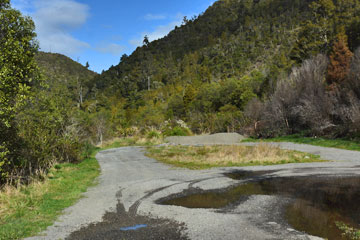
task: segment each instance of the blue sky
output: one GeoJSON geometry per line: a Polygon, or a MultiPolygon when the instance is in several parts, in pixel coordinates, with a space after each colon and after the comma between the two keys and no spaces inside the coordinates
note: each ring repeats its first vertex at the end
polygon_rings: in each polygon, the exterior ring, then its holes
{"type": "Polygon", "coordinates": [[[148,35],[151,41],[163,37],[177,25],[180,25],[184,16],[191,17],[205,11],[214,1],[210,0],[155,0],[151,1],[139,0],[29,0],[12,0],[11,2],[13,7],[32,17],[35,23],[41,50],[48,52],[62,53],[83,64],[88,61],[90,65],[90,69],[99,72],[106,70],[112,65],[117,65],[121,56],[125,53],[129,55],[137,46],[141,45],[144,36],[148,35]]]}

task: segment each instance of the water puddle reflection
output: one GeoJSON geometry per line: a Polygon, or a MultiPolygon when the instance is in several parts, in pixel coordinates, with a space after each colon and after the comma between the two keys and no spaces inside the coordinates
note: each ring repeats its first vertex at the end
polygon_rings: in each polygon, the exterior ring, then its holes
{"type": "Polygon", "coordinates": [[[260,178],[256,177],[269,172],[253,174],[244,172],[240,172],[237,176],[232,173],[230,177],[238,179],[252,178],[253,182],[243,184],[221,191],[205,191],[198,193],[191,193],[187,195],[165,200],[160,204],[181,206],[189,208],[223,208],[232,204],[239,204],[247,199],[252,195],[275,195],[288,197],[294,200],[286,207],[285,214],[285,218],[292,227],[300,231],[303,231],[313,235],[329,239],[342,239],[340,230],[336,227],[335,222],[340,221],[350,225],[356,228],[360,228],[360,178],[356,177],[348,177],[344,178],[336,177],[298,177],[276,178],[260,178]]]}

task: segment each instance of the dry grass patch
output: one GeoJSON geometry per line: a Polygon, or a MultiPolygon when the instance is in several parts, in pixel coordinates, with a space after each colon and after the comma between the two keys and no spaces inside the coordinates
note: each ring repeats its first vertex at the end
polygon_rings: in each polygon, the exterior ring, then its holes
{"type": "Polygon", "coordinates": [[[241,146],[203,146],[199,147],[193,146],[177,146],[155,147],[149,147],[148,150],[147,156],[154,158],[162,162],[174,165],[180,167],[186,167],[192,169],[198,169],[214,167],[229,166],[269,165],[276,164],[295,163],[320,161],[318,156],[314,155],[295,151],[283,150],[278,147],[267,144],[261,144],[255,147],[241,146]]]}
{"type": "Polygon", "coordinates": [[[158,138],[148,138],[140,136],[135,136],[133,137],[116,138],[106,141],[104,141],[103,144],[98,146],[99,147],[108,149],[109,148],[114,148],[130,146],[149,146],[158,145],[164,142],[162,137],[158,138]]]}

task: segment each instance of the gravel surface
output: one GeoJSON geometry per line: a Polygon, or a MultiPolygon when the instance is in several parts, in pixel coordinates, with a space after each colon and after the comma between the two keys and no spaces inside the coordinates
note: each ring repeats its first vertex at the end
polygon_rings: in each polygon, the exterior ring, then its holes
{"type": "MultiPolygon", "coordinates": [[[[276,196],[251,196],[247,201],[227,211],[220,211],[216,209],[191,209],[175,206],[161,205],[154,203],[159,199],[191,189],[199,188],[204,190],[225,188],[242,181],[227,178],[224,174],[236,170],[259,171],[268,171],[267,176],[311,176],[315,175],[342,176],[360,176],[360,152],[358,152],[287,143],[275,143],[282,148],[299,150],[321,155],[322,159],[338,160],[334,162],[294,164],[267,166],[224,168],[196,171],[174,168],[144,156],[144,148],[138,147],[127,147],[103,151],[97,155],[102,171],[98,185],[90,189],[78,203],[67,209],[54,225],[49,227],[42,235],[27,239],[39,240],[44,239],[180,239],[215,239],[309,239],[317,239],[301,232],[295,231],[281,218],[281,208],[286,201],[276,196]],[[147,227],[135,232],[124,232],[119,228],[132,226],[145,223],[147,227]]],[[[215,139],[223,139],[227,141],[223,144],[239,143],[241,136],[219,134],[215,139]]],[[[211,136],[206,137],[202,136],[207,141],[199,142],[200,137],[195,137],[195,144],[221,144],[211,136]]],[[[179,138],[172,141],[178,145],[181,139],[186,139],[185,144],[193,144],[189,138],[179,138]]],[[[246,143],[251,146],[257,143],[246,143]]]]}
{"type": "Polygon", "coordinates": [[[234,144],[239,143],[244,139],[245,139],[242,135],[235,133],[217,133],[219,134],[207,135],[192,136],[176,137],[169,137],[165,139],[165,141],[173,144],[190,145],[204,144],[208,145],[223,144],[234,144]]]}

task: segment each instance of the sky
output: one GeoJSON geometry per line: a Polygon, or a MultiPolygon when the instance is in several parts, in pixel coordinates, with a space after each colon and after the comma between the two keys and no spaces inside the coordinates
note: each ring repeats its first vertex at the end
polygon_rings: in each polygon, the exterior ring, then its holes
{"type": "Polygon", "coordinates": [[[90,69],[99,73],[103,70],[107,70],[112,65],[117,65],[122,55],[126,54],[130,55],[137,47],[141,46],[145,35],[152,41],[163,37],[177,26],[181,25],[184,16],[190,18],[203,12],[215,1],[213,0],[154,0],[150,1],[140,0],[22,0],[11,0],[12,7],[17,9],[34,20],[41,50],[46,52],[61,53],[84,65],[89,61],[90,69]]]}

